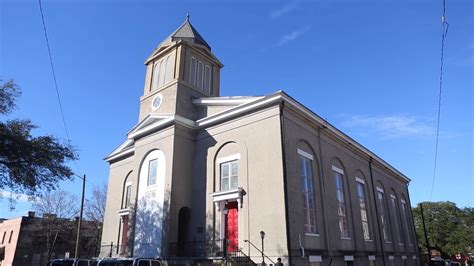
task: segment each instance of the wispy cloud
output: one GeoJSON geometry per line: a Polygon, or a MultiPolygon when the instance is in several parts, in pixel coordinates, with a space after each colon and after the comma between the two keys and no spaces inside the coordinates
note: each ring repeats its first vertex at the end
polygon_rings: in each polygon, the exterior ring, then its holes
{"type": "Polygon", "coordinates": [[[9,191],[2,190],[4,191],[0,191],[0,199],[11,200],[13,200],[23,202],[29,202],[34,198],[25,194],[21,194],[9,191]]]}
{"type": "Polygon", "coordinates": [[[413,116],[403,115],[374,116],[366,115],[354,115],[346,118],[342,125],[350,128],[361,129],[365,131],[373,131],[383,139],[389,139],[411,137],[426,137],[435,135],[436,131],[435,127],[429,124],[428,120],[413,116]]]}
{"type": "Polygon", "coordinates": [[[275,9],[270,12],[269,17],[272,19],[276,19],[295,10],[298,6],[298,1],[290,1],[290,2],[285,4],[285,5],[278,7],[280,8],[275,9]]]}
{"type": "Polygon", "coordinates": [[[308,32],[311,28],[311,26],[307,25],[299,29],[293,31],[289,33],[284,35],[280,38],[278,42],[275,43],[275,46],[280,47],[278,46],[282,46],[290,42],[295,40],[303,35],[308,32]]]}

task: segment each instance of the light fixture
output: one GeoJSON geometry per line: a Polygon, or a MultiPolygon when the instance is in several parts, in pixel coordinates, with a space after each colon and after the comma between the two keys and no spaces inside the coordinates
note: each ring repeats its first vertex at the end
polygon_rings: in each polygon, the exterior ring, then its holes
{"type": "Polygon", "coordinates": [[[224,215],[227,215],[228,214],[227,201],[224,203],[224,207],[223,211],[224,215]]]}

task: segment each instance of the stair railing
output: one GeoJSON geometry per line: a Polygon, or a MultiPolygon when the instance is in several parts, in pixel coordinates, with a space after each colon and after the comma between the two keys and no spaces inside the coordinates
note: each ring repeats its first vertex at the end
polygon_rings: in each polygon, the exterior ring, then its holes
{"type": "Polygon", "coordinates": [[[261,250],[250,241],[248,240],[244,240],[244,242],[247,242],[252,246],[258,251],[266,258],[271,262],[274,264],[276,263],[261,250]]]}

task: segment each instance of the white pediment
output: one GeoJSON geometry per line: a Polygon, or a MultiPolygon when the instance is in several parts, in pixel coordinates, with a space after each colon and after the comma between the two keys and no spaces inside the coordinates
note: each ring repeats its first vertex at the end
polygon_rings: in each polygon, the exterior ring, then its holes
{"type": "Polygon", "coordinates": [[[127,140],[120,145],[109,155],[105,159],[106,161],[110,161],[114,159],[133,152],[135,139],[152,133],[157,131],[164,127],[168,126],[175,123],[188,127],[193,128],[195,127],[195,122],[193,121],[177,115],[165,115],[149,114],[141,121],[130,130],[127,134],[127,140]]]}

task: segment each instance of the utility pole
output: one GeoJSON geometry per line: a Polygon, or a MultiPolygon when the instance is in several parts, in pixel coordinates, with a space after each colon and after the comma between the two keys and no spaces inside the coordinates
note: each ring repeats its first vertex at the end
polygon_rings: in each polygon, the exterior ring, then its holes
{"type": "Polygon", "coordinates": [[[422,222],[424,234],[426,245],[426,246],[428,253],[428,260],[431,261],[431,255],[429,242],[428,240],[426,228],[424,216],[423,205],[424,204],[420,203],[420,207],[421,213],[422,222]]]}
{"type": "Polygon", "coordinates": [[[80,211],[80,215],[78,223],[77,235],[75,251],[75,257],[76,259],[79,258],[80,242],[81,233],[81,229],[83,213],[84,201],[85,193],[85,189],[86,175],[84,175],[82,179],[83,181],[82,194],[80,211]]]}

